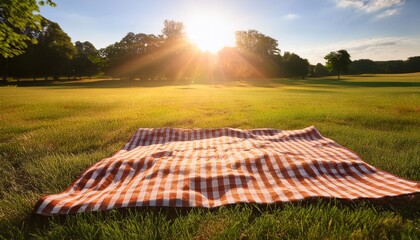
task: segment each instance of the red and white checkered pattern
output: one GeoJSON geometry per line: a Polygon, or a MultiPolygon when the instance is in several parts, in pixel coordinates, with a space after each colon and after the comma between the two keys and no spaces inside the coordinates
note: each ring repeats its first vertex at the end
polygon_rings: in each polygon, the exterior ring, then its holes
{"type": "Polygon", "coordinates": [[[345,199],[378,198],[416,193],[420,192],[420,183],[403,179],[375,168],[363,162],[358,155],[333,141],[322,136],[315,127],[291,131],[271,129],[242,130],[229,128],[217,129],[178,129],[170,128],[150,129],[140,128],[124,148],[111,157],[98,162],[90,167],[63,193],[42,197],[34,208],[36,213],[46,215],[96,211],[115,208],[143,206],[200,207],[216,207],[222,205],[244,202],[265,204],[279,202],[287,202],[317,197],[345,199]]]}

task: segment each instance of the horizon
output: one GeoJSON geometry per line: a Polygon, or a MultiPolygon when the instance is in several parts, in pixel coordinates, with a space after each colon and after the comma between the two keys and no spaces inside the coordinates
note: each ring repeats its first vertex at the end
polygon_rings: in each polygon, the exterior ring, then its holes
{"type": "Polygon", "coordinates": [[[189,0],[170,1],[166,0],[144,3],[132,0],[127,0],[119,2],[94,0],[87,2],[79,0],[71,1],[56,0],[57,7],[41,6],[41,15],[59,24],[73,41],[89,41],[98,49],[103,48],[120,40],[129,32],[160,35],[164,19],[180,21],[184,23],[188,37],[203,50],[214,52],[223,45],[234,46],[234,31],[254,29],[277,40],[282,54],[287,51],[308,59],[313,66],[319,63],[325,64],[324,56],[329,52],[341,49],[347,49],[353,60],[362,59],[370,59],[376,61],[405,60],[409,57],[420,55],[420,31],[416,23],[420,22],[420,16],[417,14],[420,8],[420,2],[400,0],[373,0],[368,2],[360,0],[331,0],[301,1],[287,0],[279,2],[266,0],[258,3],[249,0],[243,1],[236,0],[227,2],[217,0],[210,3],[196,2],[189,0]],[[202,24],[204,29],[199,29],[202,24]]]}

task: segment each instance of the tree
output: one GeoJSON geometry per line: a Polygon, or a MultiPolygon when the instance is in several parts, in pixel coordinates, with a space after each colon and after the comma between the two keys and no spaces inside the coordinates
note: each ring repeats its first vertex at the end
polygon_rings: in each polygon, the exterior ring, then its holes
{"type": "Polygon", "coordinates": [[[326,67],[331,71],[336,71],[338,75],[338,79],[340,79],[340,73],[347,70],[349,65],[351,62],[350,58],[350,54],[345,50],[341,50],[334,52],[330,52],[330,53],[323,58],[327,60],[326,65],[326,67]]]}
{"type": "Polygon", "coordinates": [[[273,77],[278,75],[279,69],[276,59],[279,57],[280,50],[278,48],[278,44],[276,40],[259,32],[253,29],[246,31],[236,31],[236,52],[233,56],[239,59],[231,62],[235,62],[237,76],[245,76],[255,78],[255,77],[260,78],[273,77]]]}
{"type": "Polygon", "coordinates": [[[70,37],[62,30],[58,24],[43,18],[42,23],[42,28],[33,32],[33,36],[37,40],[38,44],[34,45],[29,45],[24,54],[22,54],[13,58],[9,59],[9,75],[17,78],[22,77],[45,77],[53,76],[57,78],[61,76],[69,76],[73,74],[72,62],[71,61],[76,53],[76,49],[72,43],[70,37]]]}
{"type": "Polygon", "coordinates": [[[162,53],[160,59],[161,64],[166,67],[162,67],[162,75],[164,75],[170,80],[178,80],[186,78],[186,73],[190,70],[186,64],[186,61],[188,61],[188,57],[187,57],[193,48],[191,44],[188,40],[185,33],[185,27],[183,23],[178,21],[170,20],[164,20],[164,27],[162,30],[164,40],[160,49],[162,53]]]}
{"type": "Polygon", "coordinates": [[[103,49],[99,50],[99,54],[103,61],[103,65],[105,73],[110,75],[129,78],[138,77],[146,79],[155,75],[158,68],[154,66],[156,61],[161,61],[164,55],[162,52],[163,36],[156,36],[152,34],[146,34],[142,33],[136,34],[130,32],[120,41],[110,45],[103,49]]]}
{"type": "Polygon", "coordinates": [[[318,77],[327,76],[329,74],[328,70],[325,66],[320,63],[319,63],[314,67],[313,71],[313,75],[314,77],[318,77]]]}
{"type": "Polygon", "coordinates": [[[33,35],[39,44],[29,46],[25,53],[11,59],[10,60],[9,69],[10,75],[18,78],[21,77],[30,77],[43,76],[46,78],[53,75],[56,79],[60,76],[69,76],[73,74],[71,61],[76,54],[76,50],[69,37],[61,28],[58,24],[43,18],[42,23],[42,29],[34,31],[33,35]]]}
{"type": "Polygon", "coordinates": [[[100,62],[99,53],[92,43],[88,42],[89,41],[83,42],[77,41],[76,43],[75,41],[76,55],[73,61],[73,68],[75,76],[74,77],[79,76],[77,77],[86,76],[92,76],[98,72],[100,62]]]}
{"type": "Polygon", "coordinates": [[[406,62],[407,68],[409,72],[420,72],[420,56],[415,56],[417,57],[412,57],[408,58],[408,60],[406,62]]]}
{"type": "Polygon", "coordinates": [[[76,53],[76,47],[72,44],[71,39],[61,28],[57,23],[44,19],[42,31],[41,32],[37,39],[39,43],[36,46],[39,51],[38,59],[44,64],[42,67],[45,71],[46,75],[52,75],[56,79],[60,76],[66,75],[69,76],[73,74],[71,67],[71,61],[74,57],[76,53]]]}
{"type": "Polygon", "coordinates": [[[47,4],[52,6],[56,5],[50,0],[43,1],[31,0],[2,0],[0,4],[0,55],[5,58],[11,58],[24,53],[29,43],[36,43],[37,41],[31,34],[31,30],[39,30],[42,28],[41,24],[42,18],[39,14],[39,5],[47,4]]]}
{"type": "Polygon", "coordinates": [[[280,50],[278,48],[278,42],[274,39],[261,33],[256,30],[252,30],[245,31],[236,31],[236,46],[240,49],[246,50],[259,56],[264,57],[268,57],[274,55],[279,54],[280,50]]]}
{"type": "Polygon", "coordinates": [[[164,28],[162,29],[162,33],[166,39],[180,39],[182,40],[186,38],[185,27],[183,23],[181,22],[176,21],[172,20],[164,20],[164,28]]]}
{"type": "Polygon", "coordinates": [[[379,73],[380,71],[377,63],[369,59],[359,59],[361,60],[356,60],[352,62],[349,66],[349,73],[352,74],[358,74],[371,73],[369,74],[375,73],[379,73]]]}
{"type": "Polygon", "coordinates": [[[293,53],[285,52],[285,53],[283,57],[283,65],[284,71],[288,77],[300,77],[304,78],[308,75],[309,69],[309,63],[307,59],[304,59],[299,56],[298,55],[293,53]]]}

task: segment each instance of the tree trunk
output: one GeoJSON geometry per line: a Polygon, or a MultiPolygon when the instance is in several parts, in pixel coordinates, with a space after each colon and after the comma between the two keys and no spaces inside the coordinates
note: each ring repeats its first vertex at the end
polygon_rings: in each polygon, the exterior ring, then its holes
{"type": "Polygon", "coordinates": [[[340,80],[340,71],[338,71],[338,80],[340,80]]]}
{"type": "Polygon", "coordinates": [[[5,67],[4,65],[5,69],[3,70],[5,70],[2,77],[3,84],[7,84],[7,79],[8,73],[9,61],[7,57],[5,60],[5,67]]]}

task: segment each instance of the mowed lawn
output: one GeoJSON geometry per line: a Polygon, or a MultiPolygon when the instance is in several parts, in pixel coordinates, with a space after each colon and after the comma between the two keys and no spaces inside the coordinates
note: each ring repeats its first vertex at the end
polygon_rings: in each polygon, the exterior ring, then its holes
{"type": "Polygon", "coordinates": [[[338,202],[316,201],[312,203],[297,203],[274,206],[242,205],[223,207],[214,210],[196,209],[180,211],[175,209],[135,209],[53,218],[46,218],[33,215],[32,210],[40,196],[63,191],[90,165],[113,154],[126,143],[137,128],[145,127],[210,128],[229,127],[246,129],[253,128],[299,129],[313,125],[325,136],[355,151],[368,163],[381,169],[411,180],[420,181],[420,74],[344,76],[341,81],[334,78],[258,80],[208,84],[189,83],[167,85],[163,82],[151,82],[108,80],[94,80],[26,83],[19,87],[0,87],[0,238],[11,239],[27,238],[116,239],[209,239],[269,239],[273,238],[308,239],[330,239],[364,238],[369,239],[398,238],[417,239],[420,235],[420,202],[399,203],[394,206],[363,203],[349,205],[338,202]]]}

